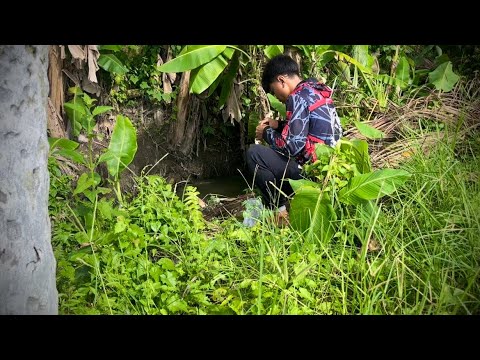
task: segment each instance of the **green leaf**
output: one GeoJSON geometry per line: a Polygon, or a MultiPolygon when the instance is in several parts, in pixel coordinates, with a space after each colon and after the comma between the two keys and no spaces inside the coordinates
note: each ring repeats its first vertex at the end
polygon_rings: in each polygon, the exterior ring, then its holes
{"type": "Polygon", "coordinates": [[[334,151],[334,150],[331,146],[325,145],[327,144],[316,143],[315,146],[315,153],[317,157],[318,160],[322,159],[325,156],[329,158],[331,158],[330,157],[334,151]]]}
{"type": "Polygon", "coordinates": [[[81,125],[77,128],[81,129],[82,127],[88,131],[88,134],[91,127],[91,123],[93,119],[87,106],[84,102],[86,100],[81,100],[77,97],[72,100],[77,102],[75,103],[65,103],[64,105],[66,112],[70,111],[73,117],[73,123],[81,125]]]}
{"type": "Polygon", "coordinates": [[[399,86],[402,88],[406,87],[409,84],[405,82],[398,78],[390,76],[386,74],[377,74],[379,75],[375,75],[374,78],[385,84],[391,85],[394,86],[399,86]]]}
{"type": "Polygon", "coordinates": [[[286,118],[286,106],[276,98],[276,97],[269,93],[267,93],[267,96],[269,100],[271,106],[274,110],[279,112],[280,116],[284,119],[286,118]]]}
{"type": "Polygon", "coordinates": [[[345,60],[346,61],[354,65],[355,66],[364,73],[366,74],[370,74],[372,73],[371,69],[366,67],[358,61],[357,60],[342,52],[338,51],[331,50],[327,50],[322,54],[328,54],[326,53],[332,52],[336,55],[339,61],[345,60]]]}
{"type": "Polygon", "coordinates": [[[339,192],[339,200],[347,204],[357,204],[361,203],[365,200],[374,200],[385,195],[393,193],[398,187],[402,186],[411,175],[411,174],[404,170],[392,169],[384,169],[373,172],[356,176],[350,179],[349,184],[339,192]]]}
{"type": "Polygon", "coordinates": [[[452,62],[448,61],[441,64],[433,71],[429,73],[429,83],[433,84],[437,90],[441,90],[445,92],[452,90],[452,89],[459,79],[459,76],[455,74],[452,70],[452,62]]]}
{"type": "Polygon", "coordinates": [[[270,45],[265,48],[264,52],[267,57],[267,58],[271,59],[273,57],[277,55],[283,54],[284,50],[284,46],[282,45],[270,45]]]}
{"type": "Polygon", "coordinates": [[[410,67],[407,59],[405,56],[401,56],[399,60],[396,70],[396,78],[400,80],[405,84],[402,88],[406,87],[405,85],[409,83],[410,77],[410,67]]]}
{"type": "Polygon", "coordinates": [[[323,67],[335,58],[335,56],[332,52],[328,52],[328,50],[332,47],[329,45],[317,45],[315,51],[316,52],[319,60],[317,64],[318,69],[323,67]]]}
{"type": "Polygon", "coordinates": [[[111,54],[100,54],[99,58],[98,59],[98,65],[105,70],[111,73],[122,74],[124,74],[128,72],[128,70],[115,55],[111,54]]]}
{"type": "Polygon", "coordinates": [[[289,183],[291,186],[294,192],[296,192],[300,189],[304,187],[307,187],[320,188],[320,184],[316,182],[310,180],[304,179],[295,180],[291,179],[288,179],[289,183]]]}
{"type": "Polygon", "coordinates": [[[356,209],[356,216],[363,224],[367,224],[371,223],[381,209],[372,201],[365,201],[357,206],[356,209]]]}
{"type": "Polygon", "coordinates": [[[113,107],[109,106],[98,106],[96,107],[95,107],[92,113],[93,116],[95,116],[108,111],[113,109],[113,107]]]}
{"type": "Polygon", "coordinates": [[[228,70],[226,75],[223,80],[221,92],[219,98],[219,108],[221,108],[225,103],[233,87],[233,82],[237,73],[240,64],[239,59],[240,53],[236,52],[231,62],[228,70]]]}
{"type": "Polygon", "coordinates": [[[212,84],[208,89],[207,97],[210,97],[215,91],[220,83],[222,82],[223,78],[224,77],[218,76],[212,84]]]}
{"type": "Polygon", "coordinates": [[[196,94],[200,94],[210,86],[215,80],[221,74],[228,64],[224,57],[229,59],[233,56],[234,50],[230,48],[226,48],[224,52],[213,59],[209,62],[200,67],[197,71],[192,71],[192,75],[190,83],[190,91],[196,94]]]}
{"type": "Polygon", "coordinates": [[[371,69],[374,62],[374,58],[370,55],[369,50],[369,45],[354,45],[352,50],[354,59],[367,68],[371,69]]]}
{"type": "Polygon", "coordinates": [[[67,115],[73,125],[73,135],[78,136],[82,127],[82,124],[86,123],[87,114],[88,110],[85,104],[83,99],[80,95],[83,93],[75,92],[74,98],[70,102],[64,103],[64,108],[67,115]]]}
{"type": "Polygon", "coordinates": [[[96,191],[89,190],[84,188],[83,193],[90,201],[90,202],[94,203],[97,193],[96,191]]]}
{"type": "Polygon", "coordinates": [[[442,64],[443,63],[450,61],[450,59],[448,55],[447,54],[443,54],[438,56],[435,58],[435,66],[438,66],[442,64]]]}
{"type": "Polygon", "coordinates": [[[77,151],[76,150],[66,149],[59,149],[57,153],[62,156],[66,158],[70,159],[76,162],[77,163],[86,165],[85,159],[83,155],[77,151]]]}
{"type": "Polygon", "coordinates": [[[84,94],[80,87],[76,86],[72,87],[71,86],[68,90],[68,93],[75,95],[80,95],[84,94]]]}
{"type": "Polygon", "coordinates": [[[368,143],[364,140],[356,139],[351,140],[351,141],[354,158],[353,160],[356,166],[360,173],[364,174],[372,171],[371,161],[370,160],[370,156],[368,152],[368,143]]]}
{"type": "Polygon", "coordinates": [[[108,151],[99,158],[99,162],[106,161],[109,173],[116,179],[122,170],[126,168],[130,163],[132,161],[137,150],[137,139],[136,132],[129,118],[121,115],[118,115],[109,146],[108,151]]]}
{"type": "Polygon", "coordinates": [[[65,138],[57,138],[49,137],[48,140],[50,147],[51,150],[57,147],[62,149],[75,150],[79,145],[80,144],[76,142],[65,138]]]}
{"type": "Polygon", "coordinates": [[[205,46],[189,47],[188,51],[177,57],[169,61],[158,68],[159,71],[164,72],[182,72],[194,69],[200,66],[209,62],[216,57],[226,49],[226,45],[209,45],[205,46]],[[194,50],[190,50],[191,47],[194,50]]]}
{"type": "Polygon", "coordinates": [[[296,230],[301,232],[308,231],[306,235],[306,239],[311,239],[315,236],[322,241],[331,239],[335,231],[335,226],[334,222],[337,218],[331,202],[326,193],[322,193],[321,189],[308,186],[303,186],[295,194],[291,203],[290,216],[291,225],[296,230]]]}
{"type": "Polygon", "coordinates": [[[306,288],[300,287],[299,288],[299,293],[301,296],[301,297],[305,299],[314,302],[312,301],[316,301],[315,300],[308,290],[306,288]]]}
{"type": "Polygon", "coordinates": [[[357,128],[361,134],[368,138],[373,139],[379,139],[383,138],[385,134],[381,131],[367,124],[358,121],[354,121],[354,123],[357,128]]]}
{"type": "Polygon", "coordinates": [[[173,261],[170,258],[164,257],[160,259],[159,259],[157,263],[162,266],[163,269],[166,270],[175,270],[175,265],[173,261]]]}
{"type": "Polygon", "coordinates": [[[90,187],[95,184],[95,180],[94,179],[90,177],[88,173],[83,173],[78,179],[76,188],[73,193],[73,195],[77,194],[82,192],[90,187]]]}
{"type": "Polygon", "coordinates": [[[114,229],[114,233],[117,234],[122,232],[126,229],[128,225],[126,222],[124,217],[122,216],[118,216],[117,219],[114,229]]]}
{"type": "Polygon", "coordinates": [[[86,107],[80,103],[70,103],[68,102],[64,104],[65,107],[79,113],[79,114],[84,115],[86,114],[86,107]]]}
{"type": "Polygon", "coordinates": [[[108,50],[116,52],[121,50],[123,46],[121,45],[99,45],[98,47],[99,51],[108,50]]]}

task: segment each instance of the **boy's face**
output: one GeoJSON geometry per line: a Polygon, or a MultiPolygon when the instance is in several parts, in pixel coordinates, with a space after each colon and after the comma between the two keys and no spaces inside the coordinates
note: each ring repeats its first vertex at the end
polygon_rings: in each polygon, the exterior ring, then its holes
{"type": "Polygon", "coordinates": [[[285,77],[283,76],[277,76],[276,80],[270,84],[270,92],[273,93],[276,98],[280,101],[284,103],[286,102],[287,98],[290,94],[290,89],[287,85],[285,81],[285,77]]]}

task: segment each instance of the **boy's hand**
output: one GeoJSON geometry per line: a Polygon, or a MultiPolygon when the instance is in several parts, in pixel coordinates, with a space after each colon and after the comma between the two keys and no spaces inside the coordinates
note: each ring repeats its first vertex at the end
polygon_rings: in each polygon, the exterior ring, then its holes
{"type": "Polygon", "coordinates": [[[266,127],[270,126],[269,124],[269,120],[267,119],[263,119],[256,128],[256,134],[255,138],[258,140],[262,140],[263,138],[263,132],[266,127]]]}
{"type": "Polygon", "coordinates": [[[280,123],[276,120],[272,118],[271,118],[268,117],[263,120],[262,119],[262,123],[264,121],[268,121],[269,126],[273,129],[277,129],[279,124],[280,123]]]}

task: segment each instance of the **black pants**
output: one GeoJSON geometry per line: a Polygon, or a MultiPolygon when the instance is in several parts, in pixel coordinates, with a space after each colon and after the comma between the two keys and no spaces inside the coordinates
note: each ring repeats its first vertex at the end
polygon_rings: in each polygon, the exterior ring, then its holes
{"type": "Polygon", "coordinates": [[[254,176],[255,185],[260,189],[263,199],[265,205],[271,208],[279,207],[285,205],[287,201],[286,197],[279,192],[270,182],[276,185],[276,187],[281,188],[284,193],[288,195],[293,194],[293,190],[290,185],[287,179],[292,179],[297,180],[302,178],[298,164],[294,159],[290,159],[267,146],[256,144],[252,144],[246,152],[246,163],[251,176],[254,176]]]}

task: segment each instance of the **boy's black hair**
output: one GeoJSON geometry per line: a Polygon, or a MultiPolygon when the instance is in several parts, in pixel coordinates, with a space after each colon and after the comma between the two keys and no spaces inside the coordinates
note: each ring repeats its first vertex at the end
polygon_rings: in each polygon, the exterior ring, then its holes
{"type": "Polygon", "coordinates": [[[270,88],[270,84],[273,83],[278,75],[295,75],[300,76],[298,64],[291,57],[287,55],[282,54],[274,57],[266,64],[262,77],[262,86],[265,92],[269,94],[270,88]]]}

